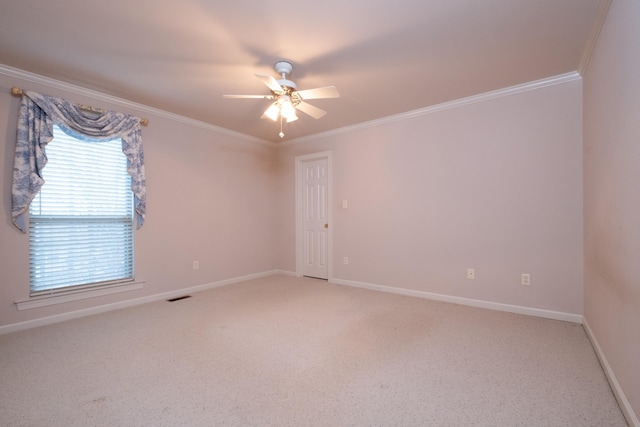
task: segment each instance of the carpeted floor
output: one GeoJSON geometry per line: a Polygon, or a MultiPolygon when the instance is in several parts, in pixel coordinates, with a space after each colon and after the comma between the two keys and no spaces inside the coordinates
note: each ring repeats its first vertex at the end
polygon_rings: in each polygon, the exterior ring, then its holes
{"type": "Polygon", "coordinates": [[[273,276],[206,291],[176,302],[163,301],[0,336],[0,425],[5,426],[627,426],[581,325],[339,286],[315,279],[273,276]]]}

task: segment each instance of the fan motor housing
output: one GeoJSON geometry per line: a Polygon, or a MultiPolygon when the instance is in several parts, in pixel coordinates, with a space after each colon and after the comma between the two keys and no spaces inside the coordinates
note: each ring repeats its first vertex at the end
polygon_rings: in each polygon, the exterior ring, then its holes
{"type": "Polygon", "coordinates": [[[280,79],[276,81],[284,88],[290,88],[293,90],[297,90],[297,88],[296,84],[292,81],[285,79],[280,79]]]}

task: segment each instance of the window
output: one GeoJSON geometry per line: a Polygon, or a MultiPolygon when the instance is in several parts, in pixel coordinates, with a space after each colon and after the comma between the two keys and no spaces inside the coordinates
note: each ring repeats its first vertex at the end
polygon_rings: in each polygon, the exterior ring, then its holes
{"type": "Polygon", "coordinates": [[[119,138],[104,142],[88,142],[79,140],[63,132],[58,126],[54,126],[54,138],[46,147],[48,162],[41,172],[46,183],[29,206],[30,266],[30,288],[32,296],[56,291],[98,286],[118,281],[128,281],[134,279],[133,258],[133,195],[131,189],[131,178],[127,171],[127,158],[122,152],[122,142],[119,138]]]}

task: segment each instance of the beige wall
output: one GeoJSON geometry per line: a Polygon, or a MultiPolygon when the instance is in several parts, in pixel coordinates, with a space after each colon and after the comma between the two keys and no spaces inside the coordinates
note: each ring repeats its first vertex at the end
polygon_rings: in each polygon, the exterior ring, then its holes
{"type": "Polygon", "coordinates": [[[0,155],[2,159],[0,181],[3,208],[0,214],[0,326],[175,291],[184,288],[270,271],[274,267],[275,223],[277,205],[273,199],[276,172],[273,148],[246,139],[218,132],[206,126],[199,126],[142,111],[137,111],[43,85],[0,74],[0,155]],[[135,260],[136,278],[147,281],[143,289],[119,294],[18,312],[13,301],[27,298],[29,285],[28,236],[19,232],[12,224],[10,216],[13,157],[19,99],[9,95],[11,85],[26,88],[92,105],[111,108],[149,118],[151,124],[143,130],[147,185],[147,219],[143,227],[135,233],[135,260]],[[192,270],[192,260],[199,260],[200,270],[192,270]]]}
{"type": "Polygon", "coordinates": [[[281,214],[282,250],[278,268],[295,271],[294,161],[298,155],[331,150],[333,162],[333,279],[400,288],[581,315],[583,307],[582,208],[582,81],[575,80],[545,88],[508,95],[353,132],[316,138],[278,149],[279,204],[286,208],[281,214]],[[520,273],[531,273],[532,285],[527,287],[520,284],[520,273]],[[466,280],[466,267],[475,267],[476,280],[466,280]],[[348,200],[348,209],[342,209],[342,200],[348,200]],[[349,257],[349,266],[342,263],[343,256],[349,257]]]}
{"type": "Polygon", "coordinates": [[[585,320],[600,346],[613,373],[635,413],[640,415],[640,278],[637,273],[640,257],[640,53],[638,42],[640,38],[640,2],[631,0],[613,0],[585,77],[584,88],[585,108],[584,126],[585,244],[585,320]]]}
{"type": "Polygon", "coordinates": [[[26,321],[154,295],[276,269],[295,271],[294,156],[329,150],[333,152],[334,174],[334,278],[578,314],[583,315],[632,411],[640,414],[640,282],[634,270],[640,256],[640,119],[640,52],[636,46],[640,36],[640,2],[629,0],[614,0],[584,80],[584,147],[582,135],[583,91],[579,80],[360,130],[318,138],[276,149],[204,126],[115,105],[38,83],[0,74],[0,187],[3,193],[0,220],[0,327],[26,321]],[[143,290],[18,312],[13,301],[28,297],[28,240],[10,222],[10,186],[18,100],[8,93],[13,85],[150,118],[151,125],[143,130],[148,184],[148,220],[136,236],[136,276],[146,282],[143,290]],[[521,272],[532,274],[531,287],[518,285],[521,272]],[[475,267],[477,279],[470,283],[464,277],[466,267],[475,267]],[[192,260],[200,261],[200,270],[192,270],[192,260]],[[349,255],[349,267],[337,261],[349,255]],[[340,208],[343,199],[349,200],[349,209],[340,208]]]}
{"type": "Polygon", "coordinates": [[[385,124],[314,139],[276,149],[204,127],[136,111],[126,112],[148,116],[152,124],[143,130],[148,186],[148,220],[136,236],[136,276],[147,282],[142,290],[21,312],[16,311],[14,301],[28,297],[28,239],[12,226],[9,218],[12,157],[18,99],[9,95],[9,87],[16,85],[95,105],[96,100],[7,76],[0,76],[0,127],[3,149],[2,183],[4,208],[0,232],[2,284],[0,288],[0,326],[143,297],[277,269],[295,272],[295,247],[294,160],[296,155],[332,150],[334,166],[334,269],[332,278],[581,315],[583,306],[582,283],[582,193],[581,122],[582,88],[579,80],[485,100],[385,124]],[[531,273],[531,287],[520,286],[520,273],[531,273]],[[475,281],[465,279],[466,267],[476,268],[475,281]],[[192,271],[192,260],[200,261],[200,270],[192,271]],[[340,208],[342,199],[349,200],[349,209],[340,208]],[[349,267],[337,261],[348,255],[349,267]]]}

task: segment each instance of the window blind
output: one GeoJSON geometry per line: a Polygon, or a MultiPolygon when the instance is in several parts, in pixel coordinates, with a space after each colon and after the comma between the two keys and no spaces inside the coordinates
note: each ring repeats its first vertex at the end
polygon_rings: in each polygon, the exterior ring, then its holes
{"type": "Polygon", "coordinates": [[[45,183],[41,190],[31,203],[29,212],[30,258],[30,287],[32,295],[57,290],[66,290],[70,287],[96,286],[101,284],[133,279],[133,201],[130,176],[127,172],[127,160],[123,152],[120,138],[105,142],[91,142],[81,141],[64,133],[58,126],[54,126],[54,139],[46,147],[48,162],[42,173],[45,183]]]}

